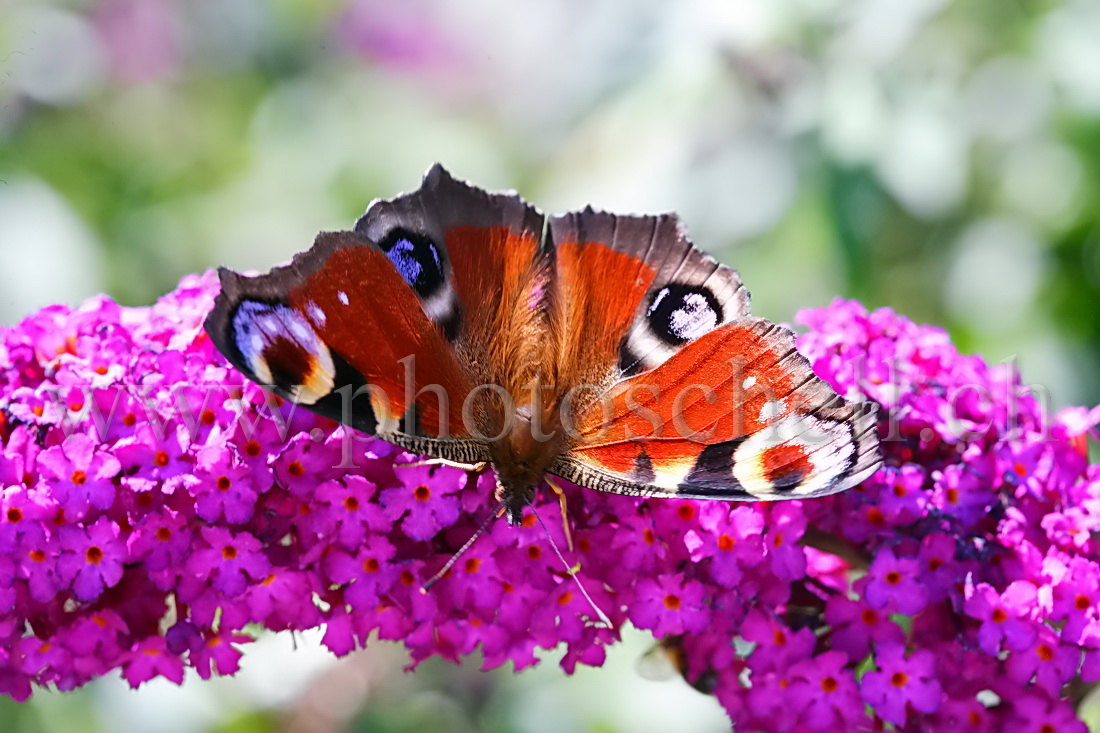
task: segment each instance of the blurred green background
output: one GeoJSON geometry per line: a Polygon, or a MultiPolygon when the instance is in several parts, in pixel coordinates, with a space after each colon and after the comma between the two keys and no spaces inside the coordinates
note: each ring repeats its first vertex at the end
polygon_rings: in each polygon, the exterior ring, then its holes
{"type": "MultiPolygon", "coordinates": [[[[0,0],[0,324],[12,324],[37,306],[107,292],[127,304],[148,304],[185,274],[218,265],[264,270],[309,245],[318,230],[348,228],[371,200],[411,189],[434,160],[485,188],[515,188],[545,211],[593,206],[621,212],[679,211],[695,243],[741,270],[758,314],[780,321],[841,294],[947,327],[959,345],[994,362],[1016,359],[1027,382],[1045,385],[1057,406],[1100,403],[1100,4],[1094,0],[680,0],[537,0],[521,3],[498,0],[98,0],[47,2],[0,0]]],[[[27,707],[0,701],[0,730],[22,731],[109,730],[217,731],[342,730],[646,731],[723,729],[718,705],[679,684],[642,681],[633,666],[647,646],[640,638],[612,653],[610,668],[565,681],[552,662],[531,673],[482,675],[436,663],[406,679],[400,650],[381,646],[337,665],[316,649],[316,639],[265,638],[269,656],[248,655],[240,679],[125,691],[117,681],[96,684],[74,696],[40,695],[27,707]]]]}

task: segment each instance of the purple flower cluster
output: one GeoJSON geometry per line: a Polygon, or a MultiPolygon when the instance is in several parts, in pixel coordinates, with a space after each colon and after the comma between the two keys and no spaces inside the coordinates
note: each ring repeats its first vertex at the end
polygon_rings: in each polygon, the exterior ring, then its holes
{"type": "Polygon", "coordinates": [[[77,308],[47,307],[0,337],[0,691],[22,701],[39,684],[68,690],[116,669],[134,686],[159,675],[178,682],[189,665],[204,677],[235,672],[251,623],[275,630],[325,627],[324,644],[341,656],[377,637],[402,641],[416,662],[433,655],[455,660],[480,648],[486,669],[511,661],[517,670],[538,662],[539,650],[564,645],[563,669],[600,664],[623,623],[649,630],[676,652],[687,680],[717,697],[739,729],[826,730],[891,725],[904,730],[1082,730],[1067,683],[1100,679],[1100,467],[1087,464],[1086,435],[1100,419],[1100,410],[1071,409],[1050,415],[1010,367],[958,354],[943,332],[847,301],[801,315],[810,329],[800,344],[819,374],[848,396],[868,395],[887,408],[882,433],[886,466],[857,489],[824,500],[762,504],[635,499],[565,486],[567,518],[553,495],[543,498],[518,528],[496,521],[426,593],[421,590],[492,511],[493,478],[448,467],[415,465],[416,457],[276,400],[229,368],[201,328],[217,290],[216,277],[192,276],[150,308],[124,308],[102,297],[77,308]],[[591,602],[566,569],[575,567],[591,602]]]}

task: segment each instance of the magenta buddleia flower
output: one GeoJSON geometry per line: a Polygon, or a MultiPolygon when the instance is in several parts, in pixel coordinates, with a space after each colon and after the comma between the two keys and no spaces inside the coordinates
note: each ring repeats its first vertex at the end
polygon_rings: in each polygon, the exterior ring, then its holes
{"type": "Polygon", "coordinates": [[[804,551],[799,541],[806,528],[806,519],[801,510],[801,505],[797,502],[783,502],[772,507],[769,526],[765,534],[765,542],[768,554],[771,560],[772,571],[778,578],[793,579],[804,576],[806,571],[806,559],[804,551]]]}
{"type": "Polygon", "coordinates": [[[372,608],[378,604],[381,594],[393,584],[400,571],[391,561],[396,551],[393,545],[383,537],[371,537],[355,554],[342,550],[333,551],[322,561],[327,579],[333,583],[346,586],[343,599],[354,608],[365,609],[372,608]]]}
{"type": "Polygon", "coordinates": [[[869,581],[864,592],[868,605],[873,608],[882,609],[892,602],[897,611],[906,614],[914,614],[926,605],[926,591],[919,582],[920,578],[918,562],[909,558],[898,558],[890,548],[884,548],[876,556],[869,569],[869,581]]]}
{"type": "MultiPolygon", "coordinates": [[[[1096,563],[1080,557],[1070,559],[1067,567],[1058,562],[1059,568],[1058,579],[1053,587],[1050,620],[1064,622],[1062,637],[1068,641],[1079,643],[1089,636],[1086,631],[1091,626],[1097,623],[1100,616],[1100,570],[1096,563]]],[[[1100,633],[1092,634],[1100,639],[1100,633]]]]}
{"type": "Polygon", "coordinates": [[[123,676],[130,685],[135,688],[156,676],[162,676],[179,684],[183,682],[184,666],[179,656],[168,652],[164,637],[150,637],[135,645],[134,649],[127,654],[127,659],[123,664],[123,676]]]}
{"type": "Polygon", "coordinates": [[[1036,685],[1047,690],[1050,695],[1057,695],[1063,684],[1075,676],[1081,661],[1081,649],[1071,645],[1060,643],[1054,632],[1045,630],[1038,634],[1029,646],[1010,653],[1006,661],[1006,671],[1009,678],[1022,685],[1026,685],[1034,679],[1036,685]]]}
{"type": "Polygon", "coordinates": [[[1033,695],[1025,695],[1013,701],[1012,706],[1014,710],[1013,726],[1015,730],[1065,733],[1087,733],[1088,727],[1074,715],[1073,710],[1066,701],[1033,695]]]}
{"type": "Polygon", "coordinates": [[[323,645],[342,656],[376,638],[402,642],[416,663],[433,656],[456,660],[479,650],[486,667],[535,665],[549,648],[561,647],[561,669],[600,665],[627,623],[652,632],[681,662],[686,680],[717,698],[737,730],[860,730],[892,725],[914,730],[1081,730],[1068,692],[1100,677],[1100,467],[1087,463],[1100,408],[1069,408],[1051,415],[1010,366],[959,354],[944,331],[845,300],[804,314],[800,350],[840,395],[879,402],[884,467],[857,487],[835,496],[767,505],[618,496],[561,484],[567,504],[542,491],[517,527],[497,519],[445,572],[445,565],[494,511],[495,476],[426,464],[413,456],[270,395],[228,365],[202,329],[219,287],[214,273],[190,277],[150,308],[124,308],[101,296],[75,308],[51,306],[0,332],[0,693],[22,700],[43,686],[66,690],[111,673],[136,686],[157,676],[180,682],[188,666],[204,677],[235,672],[257,630],[324,629],[323,645]]]}
{"type": "Polygon", "coordinates": [[[736,587],[742,578],[742,569],[755,565],[765,558],[764,544],[762,540],[764,519],[754,507],[744,506],[737,507],[732,510],[724,503],[714,502],[700,507],[700,529],[687,531],[684,541],[694,563],[710,558],[710,570],[716,582],[726,587],[736,587]]]}
{"type": "Polygon", "coordinates": [[[251,518],[259,492],[254,484],[252,471],[232,454],[208,449],[200,451],[195,469],[195,481],[189,482],[189,489],[195,498],[195,513],[206,522],[215,522],[222,516],[228,524],[243,524],[251,518]]]}
{"type": "Polygon", "coordinates": [[[199,577],[210,578],[212,586],[228,597],[238,596],[246,589],[249,579],[253,581],[265,579],[270,571],[270,562],[262,551],[262,545],[257,538],[244,532],[235,534],[227,529],[216,527],[203,527],[200,532],[208,547],[193,552],[188,567],[199,577]]]}
{"type": "Polygon", "coordinates": [[[191,658],[194,666],[202,679],[209,679],[213,671],[220,675],[232,675],[238,670],[242,652],[235,644],[251,643],[252,637],[242,634],[216,634],[205,640],[198,651],[193,654],[191,658]]]}
{"type": "Polygon", "coordinates": [[[704,602],[705,590],[702,584],[675,574],[668,574],[652,579],[644,579],[638,584],[634,603],[629,610],[631,622],[639,628],[652,630],[658,638],[668,635],[699,632],[707,625],[710,615],[704,602]]]}
{"type": "Polygon", "coordinates": [[[123,564],[127,556],[126,549],[119,537],[120,531],[116,524],[104,516],[86,529],[73,525],[62,526],[59,532],[61,553],[57,561],[57,572],[62,584],[71,586],[76,597],[83,601],[91,601],[98,597],[105,588],[114,586],[121,580],[123,573],[123,564]]]}
{"type": "Polygon", "coordinates": [[[370,533],[382,532],[390,526],[390,521],[381,507],[373,500],[377,494],[375,484],[362,476],[350,475],[342,480],[330,480],[319,485],[314,493],[321,506],[311,515],[316,523],[315,530],[318,536],[335,537],[346,548],[351,549],[362,545],[370,533]]]}
{"type": "Polygon", "coordinates": [[[741,635],[745,641],[754,643],[755,647],[749,658],[752,669],[757,672],[788,668],[797,660],[807,657],[814,644],[814,638],[809,629],[792,630],[767,612],[755,608],[747,614],[741,628],[741,635]]]}
{"type": "MultiPolygon", "coordinates": [[[[834,595],[827,601],[824,611],[824,618],[831,629],[830,640],[831,648],[845,653],[851,661],[857,662],[865,658],[870,650],[872,642],[901,642],[905,639],[901,627],[889,619],[888,612],[892,609],[888,606],[880,609],[873,608],[865,601],[854,601],[843,595],[834,595]]],[[[866,580],[861,580],[857,587],[866,587],[866,580]]]]}
{"type": "Polygon", "coordinates": [[[401,520],[401,525],[405,533],[414,540],[430,539],[443,528],[454,523],[459,515],[458,499],[454,496],[465,484],[467,478],[464,472],[447,467],[433,467],[420,466],[407,468],[396,468],[394,472],[401,483],[399,487],[384,490],[380,497],[381,504],[392,521],[401,520]]]}
{"type": "Polygon", "coordinates": [[[113,504],[116,494],[116,489],[113,479],[121,470],[119,460],[96,445],[93,439],[85,435],[70,435],[61,445],[45,449],[38,457],[38,469],[46,481],[52,496],[66,510],[67,516],[76,519],[84,517],[90,508],[107,509],[113,504]]]}
{"type": "Polygon", "coordinates": [[[921,713],[934,713],[942,701],[942,689],[940,683],[935,677],[932,652],[926,650],[918,651],[907,659],[903,645],[887,641],[876,649],[875,660],[878,669],[867,672],[862,679],[862,692],[864,700],[875,708],[878,715],[888,722],[900,726],[905,725],[908,716],[907,707],[921,713]]]}
{"type": "Polygon", "coordinates": [[[1025,618],[1034,607],[1037,595],[1035,585],[1025,581],[1015,581],[1001,595],[987,583],[968,588],[965,608],[968,614],[982,622],[977,636],[981,648],[990,655],[997,655],[1002,639],[1010,650],[1023,650],[1035,642],[1036,627],[1025,618]]]}
{"type": "Polygon", "coordinates": [[[793,666],[791,671],[794,681],[790,684],[792,695],[799,700],[800,716],[810,730],[819,731],[849,730],[855,728],[865,716],[861,697],[852,671],[846,667],[846,656],[838,652],[827,652],[812,659],[806,659],[793,666]]]}

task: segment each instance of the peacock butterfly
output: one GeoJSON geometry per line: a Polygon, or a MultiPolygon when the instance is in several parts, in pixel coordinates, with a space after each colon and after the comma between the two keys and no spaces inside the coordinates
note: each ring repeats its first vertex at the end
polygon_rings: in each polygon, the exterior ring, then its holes
{"type": "Polygon", "coordinates": [[[802,499],[836,493],[860,483],[880,466],[876,404],[844,400],[814,374],[787,329],[749,314],[749,295],[736,272],[692,246],[675,215],[622,216],[591,209],[547,217],[515,194],[491,193],[457,180],[436,164],[413,193],[373,202],[351,231],[324,232],[289,264],[253,278],[221,268],[221,292],[205,325],[216,347],[245,375],[295,403],[418,454],[461,464],[491,464],[496,471],[497,495],[515,524],[548,473],[592,489],[629,495],[738,500],[802,499]]]}

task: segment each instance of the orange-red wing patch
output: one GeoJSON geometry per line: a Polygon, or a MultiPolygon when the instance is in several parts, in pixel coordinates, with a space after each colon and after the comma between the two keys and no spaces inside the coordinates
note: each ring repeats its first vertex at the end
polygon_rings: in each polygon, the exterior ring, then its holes
{"type": "Polygon", "coordinates": [[[598,243],[557,242],[556,256],[560,299],[557,312],[561,374],[557,379],[566,384],[597,382],[616,366],[621,342],[632,322],[640,302],[653,282],[655,270],[638,259],[598,243]]]}
{"type": "Polygon", "coordinates": [[[814,467],[811,459],[804,446],[794,443],[782,443],[770,447],[763,450],[760,460],[764,478],[773,485],[795,484],[810,474],[814,467]]]}
{"type": "Polygon", "coordinates": [[[755,322],[724,325],[692,342],[655,369],[617,384],[604,398],[586,409],[576,424],[579,443],[574,449],[586,459],[618,472],[628,473],[634,467],[637,453],[643,447],[656,468],[664,462],[690,464],[705,445],[729,441],[760,430],[791,407],[783,402],[796,386],[793,374],[782,363],[789,353],[778,353],[767,332],[755,322]]]}
{"type": "MultiPolygon", "coordinates": [[[[380,387],[388,400],[388,414],[378,418],[400,419],[410,407],[410,397],[415,397],[421,429],[427,435],[450,437],[463,436],[462,405],[470,388],[453,351],[442,331],[429,320],[414,294],[381,251],[364,245],[336,248],[322,266],[289,294],[290,305],[309,317],[322,339],[371,384],[380,387]],[[442,405],[438,393],[424,389],[438,384],[446,394],[446,405],[442,405]]],[[[321,237],[354,237],[350,234],[333,233],[321,237]]]]}
{"type": "Polygon", "coordinates": [[[513,306],[518,303],[524,305],[537,284],[533,279],[538,240],[531,234],[516,234],[506,227],[457,226],[446,231],[446,250],[450,258],[454,286],[460,302],[464,304],[463,325],[465,339],[484,344],[502,337],[500,331],[510,325],[513,306]]]}

